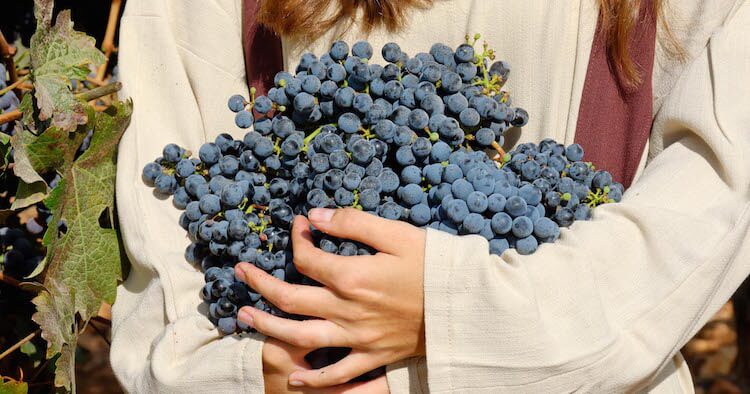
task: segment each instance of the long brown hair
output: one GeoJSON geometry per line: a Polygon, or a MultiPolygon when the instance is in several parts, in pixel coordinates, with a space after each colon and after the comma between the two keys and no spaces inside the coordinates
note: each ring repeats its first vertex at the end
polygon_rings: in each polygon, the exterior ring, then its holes
{"type": "MultiPolygon", "coordinates": [[[[308,37],[316,37],[337,26],[350,26],[358,17],[364,31],[368,31],[381,26],[393,32],[403,28],[407,21],[409,10],[416,8],[429,8],[435,0],[259,0],[258,20],[278,34],[297,40],[305,41],[308,37]]],[[[640,75],[641,71],[631,58],[629,41],[634,32],[634,28],[645,10],[645,17],[659,18],[663,21],[664,6],[665,0],[598,0],[600,7],[600,21],[599,28],[603,29],[607,47],[613,64],[621,78],[629,85],[637,85],[641,80],[640,75]]],[[[665,23],[668,41],[675,42],[665,23]]]]}

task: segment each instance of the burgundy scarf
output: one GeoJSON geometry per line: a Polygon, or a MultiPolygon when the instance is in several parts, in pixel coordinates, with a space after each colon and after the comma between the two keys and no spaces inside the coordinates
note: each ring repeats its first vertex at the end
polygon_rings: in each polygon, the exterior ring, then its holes
{"type": "MultiPolygon", "coordinates": [[[[651,129],[652,119],[652,81],[656,36],[656,20],[651,13],[651,1],[645,1],[634,35],[631,39],[631,56],[641,72],[642,83],[634,89],[624,89],[612,67],[601,29],[597,28],[593,43],[579,111],[575,140],[584,147],[587,160],[612,173],[615,179],[623,183],[626,187],[630,185],[637,169],[651,129]]],[[[257,23],[257,0],[245,0],[243,8],[243,37],[248,85],[256,87],[258,94],[263,94],[272,86],[275,73],[282,69],[281,41],[272,32],[257,23]]]]}
{"type": "Polygon", "coordinates": [[[630,40],[630,52],[634,62],[641,71],[642,82],[635,88],[627,89],[623,88],[611,63],[606,48],[606,43],[601,29],[597,28],[593,43],[579,111],[575,140],[584,147],[587,161],[591,161],[597,166],[612,173],[613,177],[628,187],[632,181],[637,169],[652,127],[652,73],[654,62],[656,35],[656,19],[651,11],[652,1],[645,1],[642,5],[639,21],[630,40]]]}

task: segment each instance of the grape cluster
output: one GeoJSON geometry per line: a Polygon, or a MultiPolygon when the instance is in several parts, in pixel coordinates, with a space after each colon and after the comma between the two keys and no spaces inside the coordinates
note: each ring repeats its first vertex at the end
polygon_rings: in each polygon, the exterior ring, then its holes
{"type": "MultiPolygon", "coordinates": [[[[209,306],[209,318],[226,334],[248,329],[235,319],[238,308],[249,305],[279,315],[285,315],[234,276],[233,267],[239,261],[249,262],[284,281],[316,285],[314,281],[299,274],[293,263],[290,234],[293,217],[316,207],[353,207],[381,217],[461,235],[475,234],[488,239],[490,252],[498,255],[510,247],[522,254],[534,253],[540,243],[556,241],[561,228],[590,217],[592,207],[619,200],[624,189],[605,171],[598,171],[583,159],[583,149],[578,145],[564,146],[552,140],[523,144],[508,154],[502,150],[503,134],[508,128],[525,125],[529,117],[524,109],[511,107],[510,95],[502,89],[510,70],[506,62],[494,60],[494,52],[483,45],[482,52],[475,51],[477,36],[453,50],[444,44],[434,44],[429,52],[409,57],[393,42],[382,47],[385,67],[369,62],[374,49],[364,40],[352,46],[337,40],[323,56],[303,55],[294,75],[279,71],[267,96],[232,96],[227,103],[239,128],[253,128],[239,141],[224,133],[200,147],[197,157],[175,144],[165,145],[161,157],[143,167],[143,179],[160,193],[173,195],[173,204],[182,211],[180,222],[192,241],[184,254],[187,260],[202,267],[206,282],[201,295],[209,306]]],[[[349,256],[375,253],[369,246],[312,231],[318,246],[326,252],[349,256]]]]}
{"type": "MultiPolygon", "coordinates": [[[[17,109],[20,103],[18,98],[12,90],[0,95],[0,114],[17,109]]],[[[0,63],[0,91],[7,88],[7,71],[4,64],[0,63]]],[[[0,125],[0,132],[8,134],[13,134],[13,122],[9,122],[4,124],[0,125]]]]}
{"type": "MultiPolygon", "coordinates": [[[[7,227],[0,227],[0,248],[2,267],[2,272],[19,279],[26,277],[33,272],[42,260],[44,256],[39,253],[38,246],[24,231],[19,228],[7,227]]],[[[42,232],[44,227],[38,223],[35,219],[31,219],[27,225],[29,230],[39,231],[39,233],[31,233],[38,236],[42,232]]]]}

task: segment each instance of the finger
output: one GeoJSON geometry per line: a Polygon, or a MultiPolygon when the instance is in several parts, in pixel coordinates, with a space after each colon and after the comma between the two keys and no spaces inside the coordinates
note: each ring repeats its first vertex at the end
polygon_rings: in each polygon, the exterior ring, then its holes
{"type": "Polygon", "coordinates": [[[308,213],[308,217],[311,223],[318,229],[333,236],[354,240],[367,244],[379,251],[391,254],[398,254],[405,246],[409,247],[418,243],[421,230],[404,222],[386,219],[352,208],[335,209],[315,208],[308,213]],[[394,242],[394,238],[398,238],[399,242],[394,242]]]}
{"type": "MultiPolygon", "coordinates": [[[[290,344],[270,336],[267,336],[264,341],[262,351],[263,360],[269,360],[269,364],[274,366],[285,365],[291,363],[298,367],[294,369],[302,369],[309,368],[304,358],[304,356],[312,350],[290,344]]],[[[242,319],[238,314],[238,320],[242,319]]]]}
{"type": "Polygon", "coordinates": [[[342,394],[385,394],[389,393],[389,389],[386,376],[384,375],[369,381],[340,385],[333,388],[335,393],[342,394]]]}
{"type": "Polygon", "coordinates": [[[350,354],[341,360],[333,364],[320,369],[312,370],[302,370],[293,372],[289,377],[289,385],[298,387],[303,386],[316,388],[333,386],[345,383],[356,377],[361,375],[380,366],[381,362],[378,358],[370,353],[360,352],[354,349],[350,354]]]}
{"type": "Polygon", "coordinates": [[[299,321],[278,317],[251,307],[242,307],[238,314],[238,319],[259,332],[265,335],[304,349],[312,349],[333,346],[349,346],[349,341],[347,341],[342,328],[329,321],[315,319],[311,320],[299,321]]]}
{"type": "Polygon", "coordinates": [[[283,281],[248,263],[240,263],[235,266],[235,276],[264,297],[274,305],[286,313],[320,317],[326,317],[328,311],[335,307],[337,299],[328,290],[323,287],[308,286],[291,284],[283,281]]]}
{"type": "Polygon", "coordinates": [[[299,272],[325,285],[329,286],[346,271],[350,270],[352,266],[352,257],[347,257],[335,255],[324,251],[317,247],[312,238],[312,234],[309,228],[309,221],[302,216],[298,216],[295,220],[292,230],[292,242],[294,262],[299,272]]]}

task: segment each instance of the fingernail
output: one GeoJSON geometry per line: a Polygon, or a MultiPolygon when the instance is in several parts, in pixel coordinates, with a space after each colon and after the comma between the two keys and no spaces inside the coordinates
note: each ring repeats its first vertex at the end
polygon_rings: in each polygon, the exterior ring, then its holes
{"type": "Polygon", "coordinates": [[[309,211],[308,216],[309,220],[315,222],[322,223],[326,222],[330,222],[335,212],[335,209],[319,208],[314,208],[309,211]]]}
{"type": "Polygon", "coordinates": [[[292,380],[288,383],[292,386],[295,387],[299,387],[303,386],[303,383],[300,381],[296,380],[292,380]]]}
{"type": "Polygon", "coordinates": [[[243,322],[251,328],[253,328],[253,321],[252,317],[249,312],[248,313],[245,309],[241,309],[238,313],[238,319],[243,322]]]}
{"type": "Polygon", "coordinates": [[[235,266],[235,276],[239,279],[245,278],[244,277],[244,271],[241,265],[243,263],[240,263],[235,266]]]}

